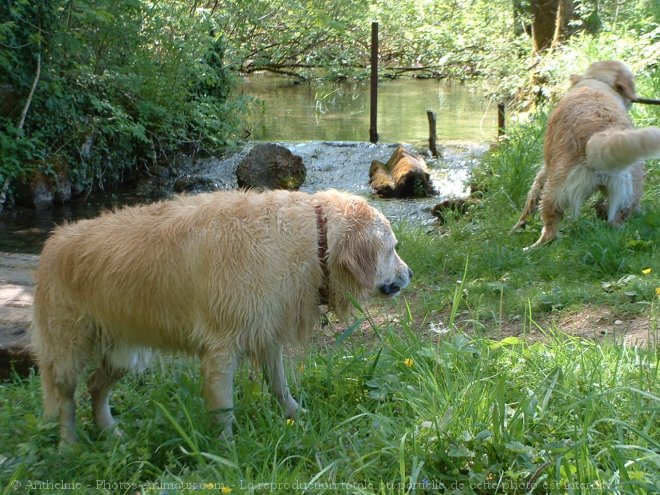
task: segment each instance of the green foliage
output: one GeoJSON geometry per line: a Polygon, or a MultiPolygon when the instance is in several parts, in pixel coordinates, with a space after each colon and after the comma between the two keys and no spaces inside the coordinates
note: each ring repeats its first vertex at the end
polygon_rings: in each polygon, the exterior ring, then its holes
{"type": "MultiPolygon", "coordinates": [[[[265,70],[292,75],[301,79],[320,76],[338,79],[368,77],[370,65],[370,26],[372,21],[379,21],[379,66],[382,77],[410,74],[422,77],[449,77],[462,80],[477,77],[489,82],[489,92],[501,99],[514,99],[530,82],[530,69],[537,70],[542,87],[533,89],[533,94],[542,94],[554,85],[566,81],[557,79],[557,57],[551,52],[541,60],[531,58],[531,39],[525,31],[531,21],[529,2],[515,2],[515,11],[509,0],[439,0],[431,2],[388,0],[376,2],[326,2],[243,0],[227,0],[210,12],[226,34],[227,43],[242,72],[265,70]]],[[[571,26],[571,38],[555,50],[565,54],[565,66],[605,58],[618,58],[636,62],[640,68],[656,61],[659,21],[657,1],[626,2],[585,0],[576,3],[571,26]],[[592,44],[591,51],[585,51],[584,43],[592,44]]]]}
{"type": "Polygon", "coordinates": [[[229,96],[233,83],[226,66],[225,45],[213,20],[204,11],[192,11],[184,2],[106,1],[99,2],[51,0],[7,3],[0,6],[0,14],[10,20],[0,25],[0,41],[5,46],[0,55],[0,81],[17,97],[13,110],[0,115],[0,145],[8,158],[0,170],[2,177],[14,177],[30,169],[44,171],[53,166],[66,170],[78,189],[97,183],[119,181],[125,173],[170,157],[176,152],[217,151],[239,130],[244,103],[229,96]],[[19,133],[15,129],[19,114],[26,102],[37,68],[37,54],[41,55],[41,72],[23,129],[19,133]]]}
{"type": "MultiPolygon", "coordinates": [[[[451,490],[456,494],[519,493],[648,493],[658,482],[658,387],[659,355],[651,350],[579,341],[547,328],[547,343],[528,343],[514,336],[500,340],[474,339],[452,329],[434,344],[416,335],[421,329],[403,315],[400,323],[386,323],[372,328],[382,339],[372,346],[353,337],[341,345],[311,350],[308,357],[295,359],[290,370],[294,391],[309,411],[294,421],[284,421],[262,380],[242,366],[237,375],[236,432],[234,442],[227,444],[203,407],[198,364],[185,360],[160,359],[152,369],[138,376],[127,376],[116,388],[112,402],[125,435],[121,438],[100,433],[94,427],[88,400],[80,401],[78,424],[81,437],[79,444],[57,451],[57,427],[41,418],[40,387],[36,376],[0,386],[0,476],[6,493],[22,492],[33,483],[78,483],[76,493],[180,493],[293,493],[436,493],[451,490]]],[[[67,493],[52,486],[48,493],[67,493]]]]}
{"type": "Polygon", "coordinates": [[[264,70],[293,75],[302,79],[308,78],[320,71],[329,77],[340,79],[355,75],[364,74],[364,59],[369,57],[369,29],[368,15],[370,2],[363,0],[350,2],[293,0],[224,0],[219,8],[213,10],[211,14],[223,32],[232,52],[232,59],[239,61],[241,71],[247,73],[264,70]]]}
{"type": "Polygon", "coordinates": [[[225,33],[237,60],[244,60],[239,69],[244,72],[264,70],[294,75],[302,79],[320,75],[336,79],[368,77],[370,62],[370,26],[373,21],[379,21],[379,63],[381,71],[385,76],[406,73],[464,79],[491,72],[488,67],[499,56],[501,66],[519,55],[523,45],[513,32],[508,0],[445,0],[433,2],[389,0],[378,2],[357,1],[345,2],[328,1],[318,2],[298,1],[228,0],[212,13],[225,33]]]}
{"type": "Polygon", "coordinates": [[[504,145],[495,147],[492,152],[487,154],[480,166],[473,174],[475,188],[490,194],[492,200],[501,195],[511,207],[521,208],[525,201],[530,186],[542,162],[543,142],[547,117],[544,111],[539,111],[530,122],[513,127],[508,130],[507,140],[504,145]]]}

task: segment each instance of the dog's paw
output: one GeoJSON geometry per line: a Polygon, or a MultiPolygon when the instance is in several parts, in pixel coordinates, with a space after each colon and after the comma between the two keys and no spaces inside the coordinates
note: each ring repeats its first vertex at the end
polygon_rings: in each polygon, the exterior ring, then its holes
{"type": "Polygon", "coordinates": [[[234,442],[234,437],[233,430],[231,425],[225,427],[221,433],[220,432],[219,438],[223,443],[230,444],[234,442]]]}

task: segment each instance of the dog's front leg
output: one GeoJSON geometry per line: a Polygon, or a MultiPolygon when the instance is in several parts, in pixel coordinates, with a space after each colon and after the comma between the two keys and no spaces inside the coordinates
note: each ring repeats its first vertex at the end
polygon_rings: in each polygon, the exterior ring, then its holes
{"type": "Polygon", "coordinates": [[[201,366],[203,378],[203,394],[207,410],[214,415],[214,419],[223,427],[223,432],[227,439],[232,439],[233,407],[234,403],[233,396],[233,379],[236,367],[236,355],[232,352],[206,351],[201,357],[201,366]]]}
{"type": "Polygon", "coordinates": [[[264,359],[264,372],[266,379],[270,386],[272,393],[278,401],[283,409],[286,417],[292,419],[297,417],[299,406],[295,399],[291,396],[284,370],[281,348],[270,351],[264,359]]]}

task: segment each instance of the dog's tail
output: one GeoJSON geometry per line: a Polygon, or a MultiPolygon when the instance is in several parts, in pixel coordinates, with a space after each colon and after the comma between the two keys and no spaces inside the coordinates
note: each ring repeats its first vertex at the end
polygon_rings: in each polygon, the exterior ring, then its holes
{"type": "Polygon", "coordinates": [[[660,158],[660,127],[647,127],[638,129],[629,129],[607,130],[594,134],[587,143],[586,150],[587,164],[596,169],[604,171],[613,171],[622,170],[640,160],[656,158],[660,158]]]}

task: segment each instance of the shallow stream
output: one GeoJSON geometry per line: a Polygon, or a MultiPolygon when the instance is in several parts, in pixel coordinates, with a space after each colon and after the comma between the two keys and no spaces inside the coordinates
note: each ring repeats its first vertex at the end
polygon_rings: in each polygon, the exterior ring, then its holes
{"type": "MultiPolygon", "coordinates": [[[[251,141],[235,154],[222,158],[204,158],[181,167],[180,174],[196,174],[210,179],[222,189],[236,188],[235,167],[256,142],[277,142],[286,146],[294,153],[302,157],[307,169],[307,179],[301,188],[305,193],[333,187],[365,196],[393,221],[403,219],[426,223],[434,222],[430,209],[443,199],[468,195],[467,184],[471,169],[496,136],[496,111],[479,91],[462,85],[433,80],[399,80],[382,83],[379,88],[378,125],[380,140],[376,145],[368,143],[369,117],[369,99],[368,86],[364,84],[310,84],[298,85],[279,77],[253,76],[247,79],[242,91],[259,100],[247,124],[251,141]],[[443,156],[437,160],[426,156],[438,195],[432,198],[408,200],[383,200],[374,196],[368,185],[368,171],[372,160],[386,161],[399,143],[405,143],[424,155],[428,145],[428,127],[426,108],[437,112],[438,146],[443,156]]],[[[46,211],[18,207],[0,212],[0,251],[39,253],[48,234],[56,224],[97,215],[99,211],[117,206],[155,200],[153,196],[135,189],[98,194],[46,211]]]]}

